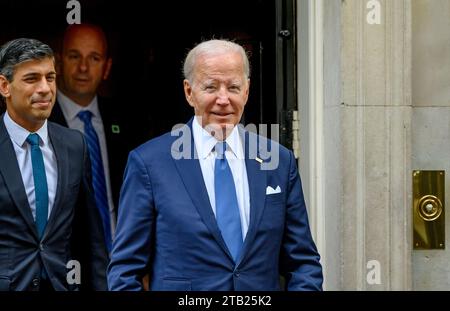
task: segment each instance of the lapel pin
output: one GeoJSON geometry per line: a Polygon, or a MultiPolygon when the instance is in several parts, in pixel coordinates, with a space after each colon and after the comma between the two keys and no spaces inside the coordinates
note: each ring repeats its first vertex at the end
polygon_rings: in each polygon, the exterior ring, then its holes
{"type": "Polygon", "coordinates": [[[121,133],[120,132],[120,128],[119,125],[117,125],[113,124],[111,127],[112,133],[117,134],[121,133]]]}
{"type": "Polygon", "coordinates": [[[261,164],[263,163],[263,160],[257,157],[254,159],[261,164]]]}

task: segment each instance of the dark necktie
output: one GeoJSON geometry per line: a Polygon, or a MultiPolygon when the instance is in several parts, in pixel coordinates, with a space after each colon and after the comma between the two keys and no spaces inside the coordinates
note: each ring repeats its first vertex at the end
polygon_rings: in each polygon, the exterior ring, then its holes
{"type": "Polygon", "coordinates": [[[35,221],[38,233],[41,239],[47,223],[48,213],[48,189],[45,169],[43,157],[39,144],[39,138],[38,134],[34,133],[28,136],[26,140],[30,144],[31,148],[31,155],[33,176],[35,188],[35,205],[36,209],[35,214],[35,221]]]}
{"type": "Polygon", "coordinates": [[[240,216],[239,208],[237,199],[235,186],[231,170],[225,155],[226,146],[226,142],[220,142],[215,146],[217,154],[215,162],[214,175],[215,200],[216,208],[216,219],[223,238],[235,262],[236,262],[243,243],[240,216]]]}
{"type": "Polygon", "coordinates": [[[84,122],[84,133],[88,148],[91,163],[92,175],[92,180],[96,204],[102,220],[104,233],[105,243],[109,253],[110,252],[112,243],[110,221],[110,217],[105,176],[99,141],[97,134],[91,122],[92,114],[90,111],[80,111],[77,116],[84,122]]]}

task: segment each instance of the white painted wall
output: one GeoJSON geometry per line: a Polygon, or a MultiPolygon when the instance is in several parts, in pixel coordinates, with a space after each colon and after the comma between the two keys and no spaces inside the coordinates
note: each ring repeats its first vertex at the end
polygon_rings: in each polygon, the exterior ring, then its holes
{"type": "Polygon", "coordinates": [[[335,290],[340,289],[341,275],[341,203],[341,160],[340,128],[341,124],[340,113],[340,28],[340,1],[299,0],[298,5],[298,78],[300,126],[300,144],[301,148],[299,161],[306,201],[308,205],[312,231],[321,256],[321,261],[324,271],[324,289],[335,290]]]}
{"type": "MultiPolygon", "coordinates": [[[[342,1],[327,1],[324,8],[323,65],[323,95],[324,101],[323,124],[324,142],[323,169],[326,228],[325,240],[328,274],[339,279],[331,289],[344,290],[406,290],[411,288],[411,236],[410,231],[411,209],[411,131],[411,0],[380,0],[381,24],[370,25],[367,21],[367,0],[347,0],[342,1]],[[379,268],[377,282],[368,281],[369,263],[376,262],[379,268]],[[337,240],[332,235],[339,235],[339,244],[336,248],[331,245],[337,240]],[[330,225],[333,221],[338,222],[337,226],[330,225]],[[335,29],[340,29],[341,34],[336,34],[335,29]]],[[[311,146],[317,142],[309,140],[311,146]]]]}
{"type": "Polygon", "coordinates": [[[412,115],[411,92],[411,0],[380,0],[382,18],[380,25],[369,25],[366,21],[368,0],[299,0],[298,28],[299,104],[301,138],[300,167],[314,235],[323,258],[326,290],[407,290],[412,288],[411,255],[411,123],[412,115]],[[380,283],[367,282],[368,263],[375,260],[379,265],[380,283]]]}

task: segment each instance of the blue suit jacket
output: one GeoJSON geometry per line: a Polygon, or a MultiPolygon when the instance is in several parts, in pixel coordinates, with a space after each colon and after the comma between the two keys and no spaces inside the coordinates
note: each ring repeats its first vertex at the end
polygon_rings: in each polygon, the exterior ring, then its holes
{"type": "MultiPolygon", "coordinates": [[[[177,159],[184,150],[174,143],[178,138],[167,134],[149,141],[130,153],[120,197],[118,222],[111,260],[108,270],[108,285],[111,290],[142,290],[141,278],[145,274],[150,272],[150,290],[280,290],[280,274],[285,276],[287,290],[320,290],[322,285],[322,271],[317,250],[310,232],[300,179],[292,152],[279,145],[279,166],[273,170],[262,170],[261,165],[249,151],[249,139],[258,138],[261,143],[265,138],[241,131],[245,138],[246,168],[248,177],[250,197],[250,224],[239,259],[234,262],[221,235],[210,204],[198,159],[177,159]],[[282,193],[266,195],[266,186],[281,187],[282,193]]],[[[191,133],[189,138],[194,154],[196,150],[191,133]]],[[[192,119],[185,129],[191,130],[192,119]]]]}

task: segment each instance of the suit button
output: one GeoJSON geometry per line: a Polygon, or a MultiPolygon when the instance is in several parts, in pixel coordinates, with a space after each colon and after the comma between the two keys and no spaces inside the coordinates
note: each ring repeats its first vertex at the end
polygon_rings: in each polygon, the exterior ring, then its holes
{"type": "Polygon", "coordinates": [[[40,251],[44,251],[44,246],[41,242],[39,246],[40,251]]]}
{"type": "Polygon", "coordinates": [[[235,277],[240,277],[240,273],[238,270],[234,272],[235,277]]]}
{"type": "Polygon", "coordinates": [[[34,287],[38,287],[39,285],[39,279],[38,278],[34,278],[32,281],[32,286],[34,287]]]}

